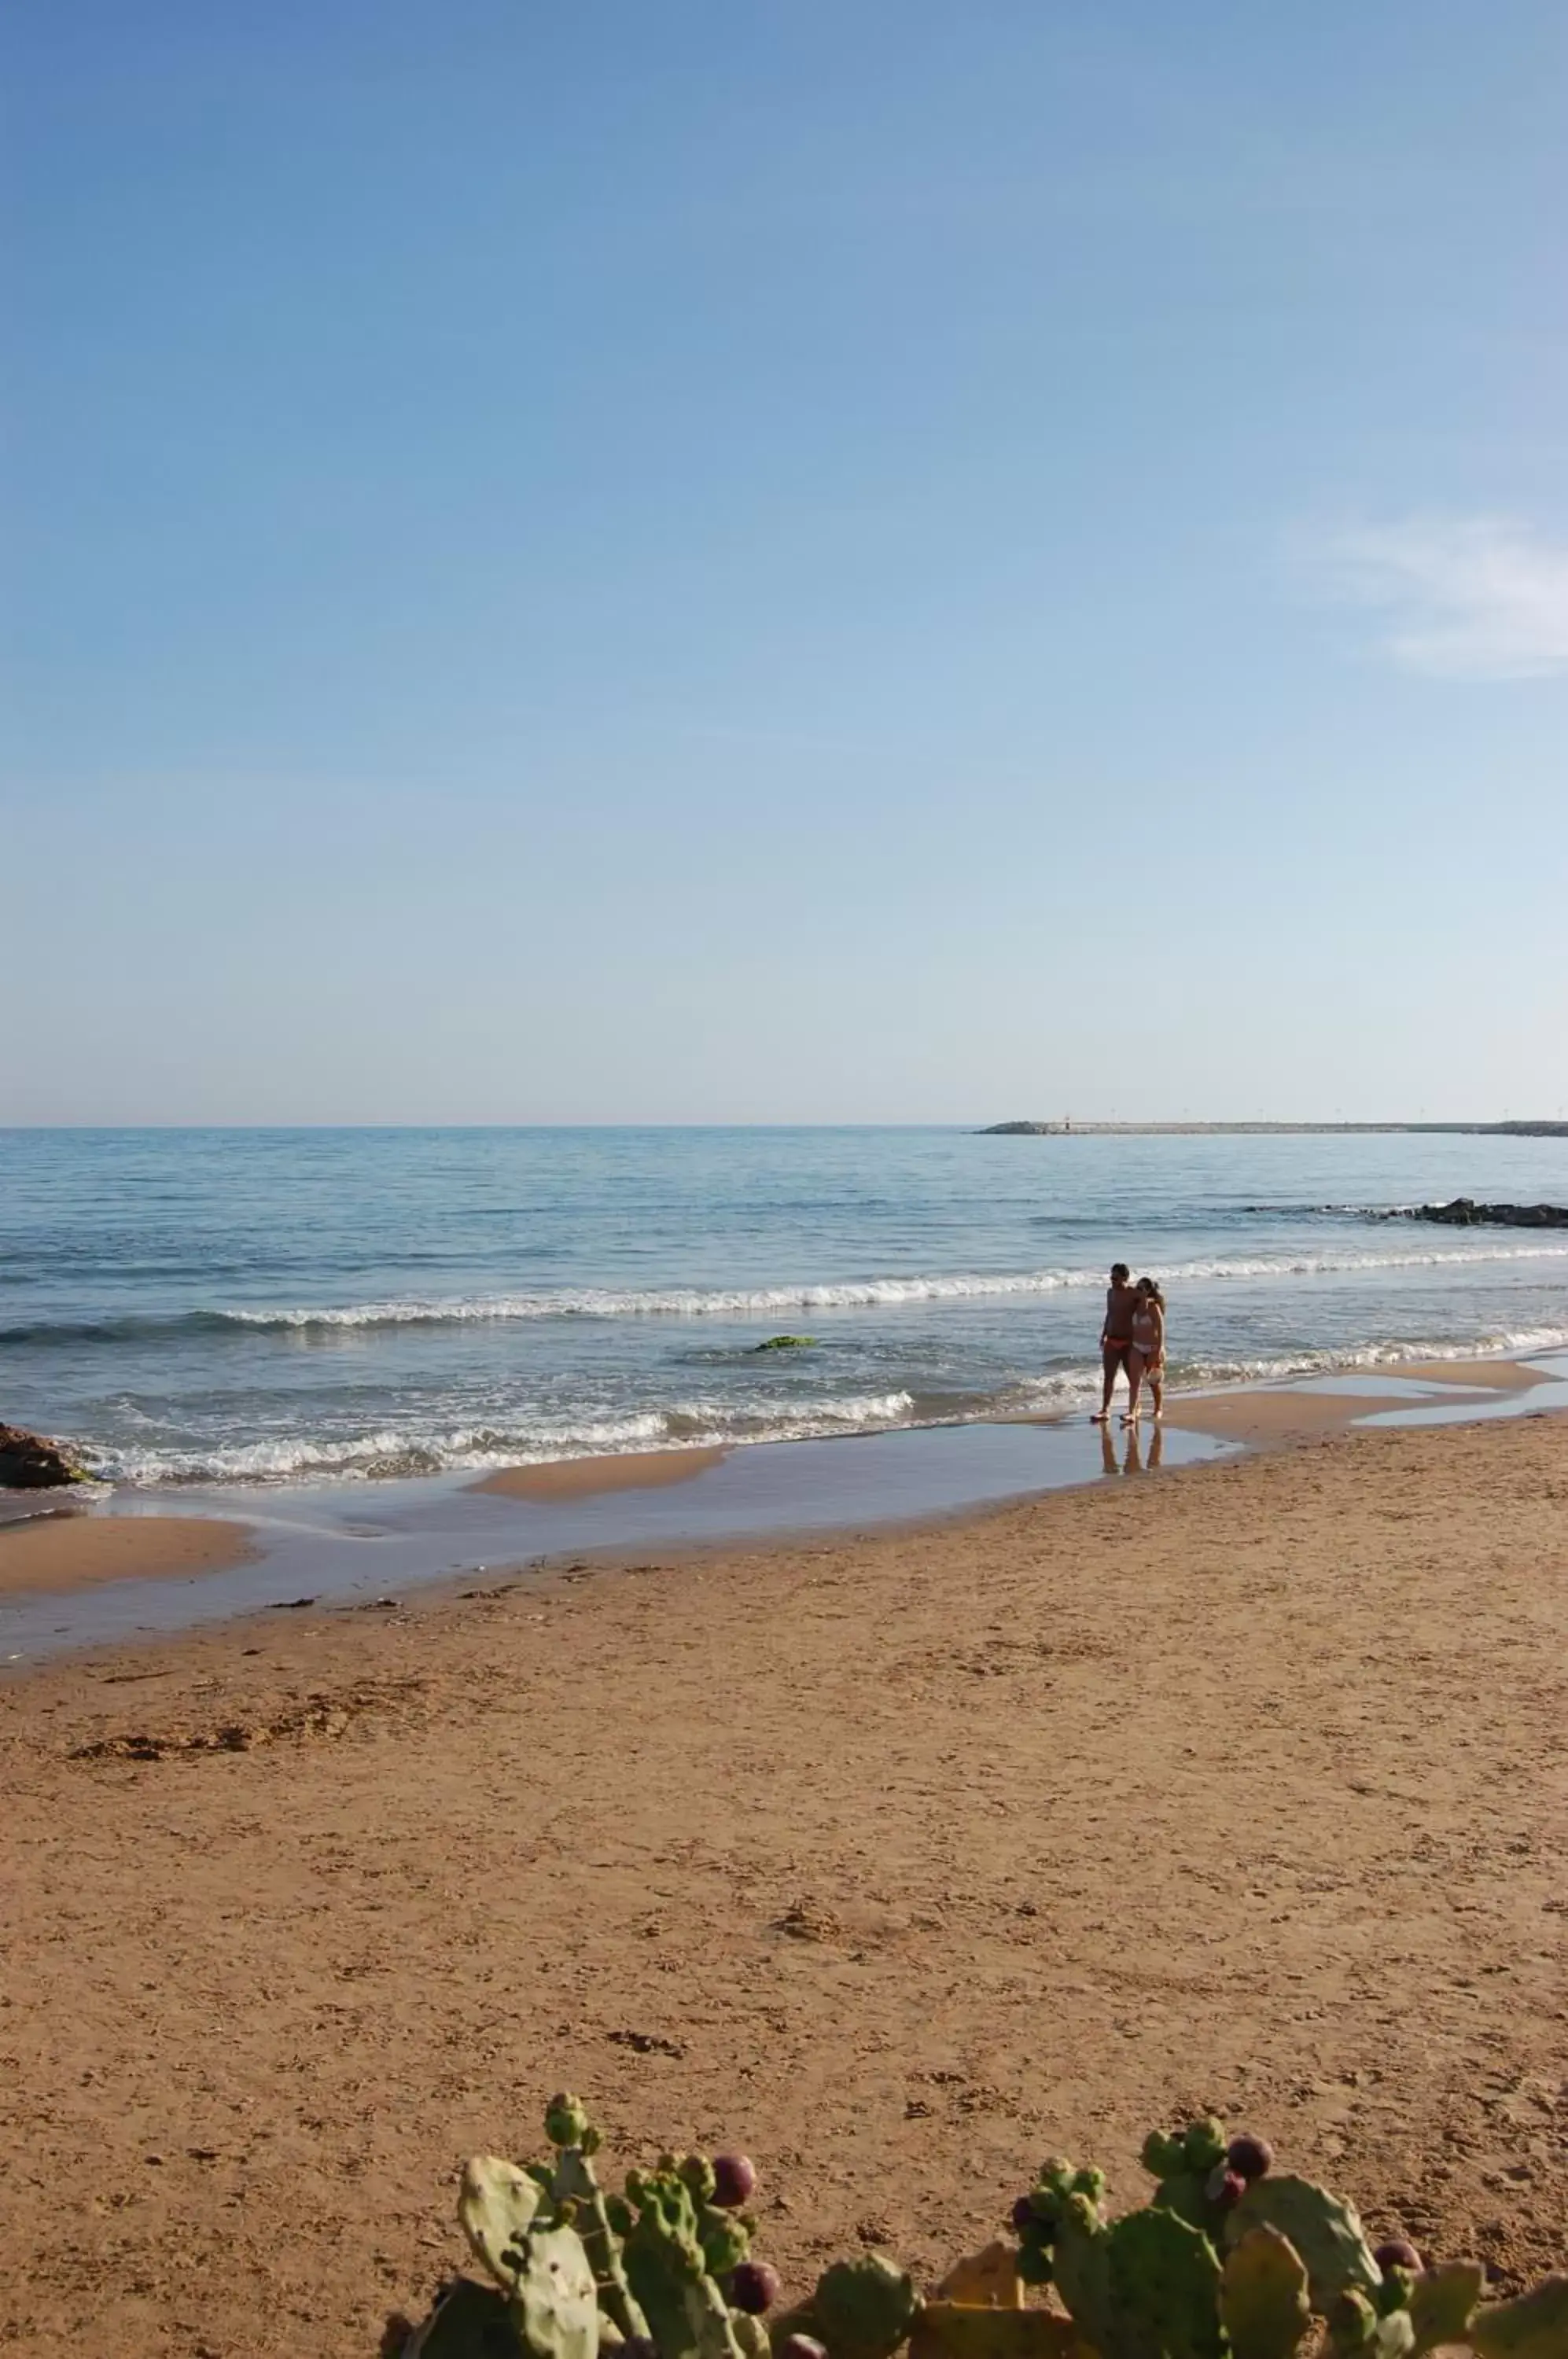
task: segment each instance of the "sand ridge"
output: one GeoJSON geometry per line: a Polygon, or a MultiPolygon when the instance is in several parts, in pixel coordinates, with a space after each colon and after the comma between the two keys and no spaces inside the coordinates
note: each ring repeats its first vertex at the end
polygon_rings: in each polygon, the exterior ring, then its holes
{"type": "Polygon", "coordinates": [[[545,1500],[580,1497],[617,1491],[663,1487],[693,1479],[722,1462],[730,1454],[726,1446],[712,1446],[587,1457],[499,1468],[468,1486],[482,1493],[545,1500]]]}
{"type": "Polygon", "coordinates": [[[1382,1431],[1018,1504],[953,1527],[507,1580],[399,1609],[273,1617],[40,1669],[0,1690],[9,1883],[0,2114],[14,2159],[0,2222],[0,2335],[37,2359],[374,2354],[387,2311],[417,2308],[461,2254],[451,2195],[465,2151],[531,2152],[547,2093],[580,2087],[628,2161],[671,2143],[743,2139],[761,2169],[762,2248],[799,2287],[831,2253],[877,2242],[925,2273],[989,2234],[1045,2152],[1096,2158],[1130,2198],[1141,2136],[1181,2108],[1212,2104],[1273,2135],[1286,2159],[1343,2185],[1375,2228],[1487,2258],[1504,2282],[1559,2262],[1568,2201],[1564,1898],[1568,1894],[1568,1426],[1544,1417],[1429,1431],[1382,1431]]]}
{"type": "Polygon", "coordinates": [[[87,1509],[43,1512],[24,1521],[0,1524],[0,1596],[23,1593],[54,1593],[111,1581],[191,1577],[243,1564],[257,1555],[249,1527],[241,1522],[205,1516],[99,1516],[87,1509]]]}

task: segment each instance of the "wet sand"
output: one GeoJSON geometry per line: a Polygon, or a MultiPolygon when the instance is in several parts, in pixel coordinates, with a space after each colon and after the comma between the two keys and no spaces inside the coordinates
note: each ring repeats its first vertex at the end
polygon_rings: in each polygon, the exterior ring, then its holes
{"type": "Polygon", "coordinates": [[[691,1480],[723,1462],[729,1453],[726,1448],[712,1447],[590,1457],[498,1469],[470,1486],[480,1493],[538,1500],[575,1499],[611,1492],[661,1487],[691,1480]]]}
{"type": "MultiPolygon", "coordinates": [[[[1162,1422],[1179,1430],[1208,1433],[1257,1449],[1301,1440],[1344,1430],[1367,1416],[1411,1409],[1412,1402],[1409,1395],[1381,1394],[1345,1395],[1241,1389],[1207,1396],[1168,1395],[1162,1422]]],[[[1445,1406],[1490,1407],[1495,1397],[1487,1392],[1455,1388],[1452,1396],[1443,1396],[1445,1406]]]]}
{"type": "Polygon", "coordinates": [[[24,1521],[0,1525],[0,1596],[35,1593],[58,1594],[107,1582],[181,1578],[231,1568],[255,1559],[251,1534],[245,1524],[215,1518],[144,1516],[114,1517],[77,1511],[46,1512],[24,1521]]]}
{"type": "Polygon", "coordinates": [[[602,2115],[617,2163],[689,2141],[744,2143],[760,2166],[760,2247],[800,2288],[831,2253],[883,2244],[925,2274],[994,2233],[1043,2153],[1094,2157],[1128,2200],[1148,2127],[1208,2104],[1273,2136],[1284,2160],[1344,2187],[1375,2230],[1487,2258],[1503,2283],[1560,2265],[1568,2200],[1564,1898],[1568,1892],[1568,1424],[1549,1416],[1359,1434],[1015,1504],[960,1524],[647,1560],[419,1596],[414,1607],[278,1615],[47,1665],[0,1690],[8,1886],[0,2116],[12,2161],[0,2217],[0,2342],[37,2359],[371,2357],[388,2310],[418,2308],[463,2252],[451,2214],[455,2168],[468,2150],[532,2151],[544,2097],[573,2085],[602,2115]]]}
{"type": "Polygon", "coordinates": [[[1504,1391],[1525,1390],[1547,1380],[1546,1372],[1527,1363],[1486,1358],[1402,1363],[1389,1368],[1387,1373],[1417,1381],[1494,1389],[1504,1391]]]}

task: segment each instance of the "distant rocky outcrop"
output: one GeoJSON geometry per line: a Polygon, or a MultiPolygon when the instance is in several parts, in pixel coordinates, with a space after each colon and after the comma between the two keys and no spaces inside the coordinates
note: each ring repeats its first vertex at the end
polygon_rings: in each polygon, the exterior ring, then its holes
{"type": "Polygon", "coordinates": [[[32,1489],[60,1486],[86,1480],[82,1471],[58,1444],[25,1430],[0,1423],[0,1487],[32,1489]]]}
{"type": "Polygon", "coordinates": [[[1045,1136],[1060,1134],[1071,1128],[1069,1124],[1062,1122],[1051,1122],[1015,1120],[986,1126],[977,1136],[1045,1136]]]}
{"type": "Polygon", "coordinates": [[[1541,1203],[1532,1205],[1480,1202],[1462,1196],[1444,1204],[1431,1204],[1404,1209],[1404,1217],[1454,1226],[1496,1225],[1528,1228],[1568,1228],[1568,1207],[1541,1203]]]}

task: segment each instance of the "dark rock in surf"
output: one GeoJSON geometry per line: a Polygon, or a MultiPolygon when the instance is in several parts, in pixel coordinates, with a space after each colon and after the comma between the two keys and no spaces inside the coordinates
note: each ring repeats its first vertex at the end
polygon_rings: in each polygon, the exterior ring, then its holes
{"type": "Polygon", "coordinates": [[[1455,1226],[1495,1225],[1529,1228],[1568,1228],[1568,1207],[1545,1204],[1486,1203],[1462,1197],[1442,1205],[1430,1204],[1408,1209],[1408,1218],[1455,1226]]]}
{"type": "Polygon", "coordinates": [[[33,1489],[61,1486],[86,1480],[83,1471],[76,1465],[60,1447],[47,1439],[9,1425],[0,1424],[0,1487],[33,1489]]]}

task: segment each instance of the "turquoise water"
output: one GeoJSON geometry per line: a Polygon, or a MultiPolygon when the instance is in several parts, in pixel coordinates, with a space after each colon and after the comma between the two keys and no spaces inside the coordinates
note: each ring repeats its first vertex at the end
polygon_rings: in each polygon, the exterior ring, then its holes
{"type": "Polygon", "coordinates": [[[1160,1274],[1168,1295],[1172,1375],[1211,1381],[1485,1349],[1544,1349],[1568,1343],[1568,1235],[1439,1230],[1388,1217],[1399,1205],[1457,1195],[1568,1201],[1568,1141],[1432,1136],[989,1138],[951,1130],[0,1131],[0,1417],[71,1437],[106,1476],[143,1485],[387,1476],[680,1443],[822,1436],[1078,1404],[1089,1399],[1105,1266],[1116,1256],[1160,1274]],[[781,1329],[815,1336],[810,1352],[758,1355],[757,1344],[781,1329]]]}

